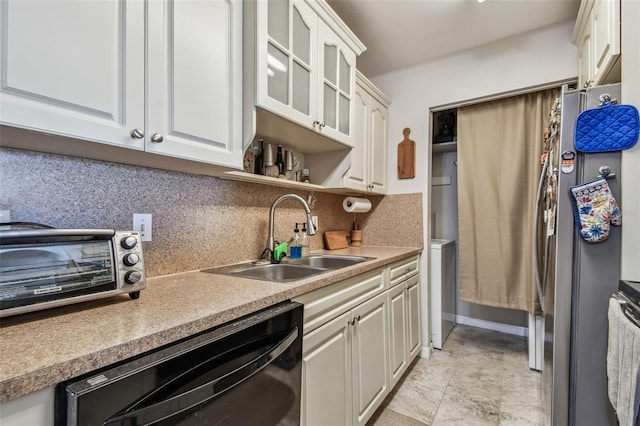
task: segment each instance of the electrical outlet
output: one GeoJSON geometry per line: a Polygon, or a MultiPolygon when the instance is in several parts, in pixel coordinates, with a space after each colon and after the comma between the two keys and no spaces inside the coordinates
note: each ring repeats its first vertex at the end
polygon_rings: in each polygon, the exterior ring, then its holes
{"type": "Polygon", "coordinates": [[[152,241],[152,214],[133,214],[133,230],[140,232],[142,242],[143,241],[152,241]]]}
{"type": "Polygon", "coordinates": [[[318,228],[318,216],[313,216],[311,217],[313,224],[314,228],[317,232],[318,228]]]}
{"type": "Polygon", "coordinates": [[[9,210],[0,210],[0,223],[7,222],[11,222],[11,211],[9,210]]]}
{"type": "MultiPolygon", "coordinates": [[[[4,223],[11,222],[11,214],[10,210],[0,210],[0,223],[4,223]]],[[[8,226],[0,226],[0,229],[10,229],[10,227],[8,226]]]]}

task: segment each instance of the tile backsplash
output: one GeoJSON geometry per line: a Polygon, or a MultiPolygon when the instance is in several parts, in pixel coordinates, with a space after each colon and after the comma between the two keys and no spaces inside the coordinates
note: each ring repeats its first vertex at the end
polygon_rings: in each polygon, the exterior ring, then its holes
{"type": "MultiPolygon", "coordinates": [[[[0,148],[0,209],[10,209],[13,221],[36,222],[60,228],[100,228],[131,229],[133,213],[151,213],[153,217],[153,241],[144,243],[147,276],[164,275],[257,258],[266,245],[270,206],[276,198],[286,193],[295,193],[306,199],[311,195],[316,199],[312,213],[319,217],[319,233],[311,239],[311,250],[323,248],[322,231],[352,228],[353,216],[342,209],[343,195],[293,190],[271,186],[226,180],[208,176],[175,172],[15,149],[0,148]]],[[[423,247],[422,218],[422,193],[370,197],[373,207],[369,213],[358,215],[358,223],[364,231],[364,245],[423,247]]],[[[291,237],[296,222],[304,222],[306,217],[300,205],[294,201],[284,201],[276,210],[275,238],[284,241],[291,237]]]]}

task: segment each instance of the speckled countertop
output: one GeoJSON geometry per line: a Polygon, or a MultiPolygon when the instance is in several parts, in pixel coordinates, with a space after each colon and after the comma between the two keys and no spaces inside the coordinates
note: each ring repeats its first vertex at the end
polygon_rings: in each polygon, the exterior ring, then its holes
{"type": "Polygon", "coordinates": [[[194,271],[148,279],[147,287],[136,301],[125,295],[3,319],[0,328],[0,402],[6,401],[159,347],[269,306],[419,253],[420,248],[370,247],[349,248],[335,251],[330,254],[356,255],[374,257],[374,260],[321,274],[287,284],[274,283],[194,271]]]}

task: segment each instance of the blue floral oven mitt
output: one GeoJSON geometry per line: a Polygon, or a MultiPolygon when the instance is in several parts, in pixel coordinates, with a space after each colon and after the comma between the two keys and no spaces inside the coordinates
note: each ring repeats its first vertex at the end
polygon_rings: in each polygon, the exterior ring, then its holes
{"type": "Polygon", "coordinates": [[[621,226],[621,213],[616,201],[611,193],[610,189],[605,179],[599,179],[594,181],[571,187],[570,188],[571,199],[574,207],[574,212],[577,224],[579,228],[581,237],[586,241],[595,243],[604,241],[608,238],[611,225],[616,226],[621,226]]]}

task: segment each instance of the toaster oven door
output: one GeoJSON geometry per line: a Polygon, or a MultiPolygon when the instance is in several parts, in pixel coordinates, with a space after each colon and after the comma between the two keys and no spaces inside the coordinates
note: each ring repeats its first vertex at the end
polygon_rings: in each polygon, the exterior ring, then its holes
{"type": "Polygon", "coordinates": [[[114,290],[117,288],[116,274],[111,239],[65,242],[15,244],[4,246],[0,249],[0,313],[5,310],[34,305],[42,303],[114,290]]]}

